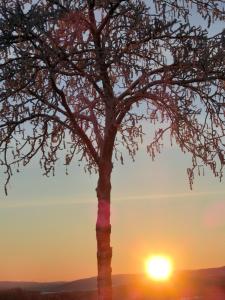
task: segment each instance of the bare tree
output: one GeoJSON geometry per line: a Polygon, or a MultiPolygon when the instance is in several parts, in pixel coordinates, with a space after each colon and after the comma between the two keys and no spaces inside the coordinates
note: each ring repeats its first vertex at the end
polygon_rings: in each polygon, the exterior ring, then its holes
{"type": "Polygon", "coordinates": [[[142,124],[148,122],[156,132],[147,150],[153,158],[161,149],[163,136],[168,132],[172,140],[178,144],[182,151],[192,153],[193,166],[187,171],[192,186],[195,169],[207,164],[216,176],[222,177],[222,169],[224,164],[225,106],[224,96],[225,88],[225,30],[209,37],[206,27],[216,20],[224,21],[225,1],[192,0],[160,1],[156,0],[148,1],[148,8],[144,1],[132,0],[128,1],[120,0],[39,0],[35,1],[23,0],[1,0],[0,9],[0,140],[1,165],[7,176],[5,190],[13,173],[19,168],[28,164],[34,156],[38,155],[41,167],[46,175],[54,174],[55,163],[61,150],[65,149],[65,166],[69,165],[74,157],[83,161],[85,170],[97,172],[99,176],[97,186],[98,210],[96,226],[98,273],[98,288],[99,300],[112,300],[111,267],[112,249],[110,245],[110,206],[111,174],[114,160],[123,161],[122,145],[133,159],[143,138],[144,132],[142,124]],[[191,25],[190,14],[193,10],[207,25],[202,27],[191,25]]]}

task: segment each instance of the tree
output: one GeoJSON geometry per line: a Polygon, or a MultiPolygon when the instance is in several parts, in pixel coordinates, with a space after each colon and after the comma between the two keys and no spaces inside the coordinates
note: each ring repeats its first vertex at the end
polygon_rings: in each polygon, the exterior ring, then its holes
{"type": "Polygon", "coordinates": [[[98,290],[99,300],[112,300],[111,269],[112,249],[110,245],[110,206],[111,174],[115,160],[123,161],[122,145],[133,159],[144,136],[143,123],[150,123],[155,132],[152,142],[146,149],[153,158],[161,150],[163,137],[168,132],[172,140],[178,144],[183,152],[191,152],[193,165],[188,171],[191,186],[195,171],[203,165],[208,165],[216,176],[222,177],[222,170],[224,165],[225,107],[224,97],[225,87],[225,30],[209,37],[206,27],[216,20],[225,21],[225,1],[188,0],[180,1],[148,1],[149,8],[144,1],[132,0],[83,0],[2,0],[0,6],[0,78],[1,82],[0,101],[0,139],[1,164],[7,176],[5,190],[12,174],[19,168],[28,164],[34,156],[39,155],[41,167],[46,175],[54,174],[55,164],[58,158],[58,153],[65,149],[65,166],[69,165],[74,156],[84,163],[85,170],[98,173],[97,193],[98,203],[98,212],[96,226],[98,273],[98,290]],[[207,26],[193,26],[190,21],[190,10],[201,16],[207,26]]]}

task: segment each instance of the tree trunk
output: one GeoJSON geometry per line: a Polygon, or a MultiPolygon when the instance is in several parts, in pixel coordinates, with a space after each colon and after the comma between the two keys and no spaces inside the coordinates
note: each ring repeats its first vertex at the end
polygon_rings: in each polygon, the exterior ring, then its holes
{"type": "Polygon", "coordinates": [[[103,164],[99,172],[99,176],[98,185],[96,190],[98,199],[98,210],[96,226],[97,252],[98,278],[97,276],[98,292],[98,300],[112,300],[112,282],[111,275],[112,271],[111,267],[112,249],[110,245],[111,224],[110,223],[110,205],[111,179],[112,163],[108,162],[103,164]]]}

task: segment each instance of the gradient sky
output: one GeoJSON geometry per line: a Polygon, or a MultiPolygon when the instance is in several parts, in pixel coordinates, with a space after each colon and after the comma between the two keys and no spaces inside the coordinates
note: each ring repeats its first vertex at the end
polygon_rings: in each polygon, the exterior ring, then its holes
{"type": "MultiPolygon", "coordinates": [[[[191,166],[191,156],[182,154],[178,148],[165,145],[164,150],[153,163],[148,156],[144,146],[140,149],[134,164],[127,156],[124,167],[116,163],[113,171],[112,186],[112,219],[113,273],[140,273],[144,271],[145,258],[154,253],[163,253],[171,256],[177,269],[187,269],[213,267],[225,265],[225,194],[224,181],[220,183],[218,178],[214,178],[209,169],[205,169],[205,176],[197,177],[194,182],[193,191],[190,191],[186,169],[191,166]]],[[[10,183],[8,198],[4,195],[2,178],[0,193],[0,280],[52,281],[57,280],[70,280],[97,275],[96,259],[95,222],[97,210],[97,202],[95,192],[97,177],[93,175],[85,174],[75,161],[70,170],[70,175],[66,176],[62,165],[58,167],[55,177],[49,178],[43,177],[40,172],[38,162],[33,161],[31,165],[13,177],[10,183]]],[[[211,31],[217,31],[221,29],[221,24],[216,23],[211,31]]]]}
{"type": "MultiPolygon", "coordinates": [[[[143,146],[138,154],[135,164],[128,157],[125,161],[125,166],[116,165],[113,172],[112,209],[112,219],[113,273],[139,273],[144,271],[144,261],[147,256],[156,253],[165,253],[173,258],[175,267],[179,269],[209,267],[214,267],[225,265],[225,195],[224,182],[220,183],[211,175],[209,170],[205,170],[206,175],[195,179],[194,190],[190,192],[186,169],[192,163],[189,155],[184,155],[175,147],[165,146],[164,150],[155,162],[150,161],[143,146]]],[[[10,183],[9,196],[5,197],[1,189],[0,210],[0,234],[1,238],[0,273],[0,280],[34,280],[38,281],[69,280],[96,275],[96,260],[95,223],[97,204],[95,196],[96,176],[87,175],[75,164],[71,167],[69,176],[64,175],[64,169],[60,165],[55,178],[47,178],[42,176],[37,163],[33,162],[31,166],[15,176],[10,183]]]]}

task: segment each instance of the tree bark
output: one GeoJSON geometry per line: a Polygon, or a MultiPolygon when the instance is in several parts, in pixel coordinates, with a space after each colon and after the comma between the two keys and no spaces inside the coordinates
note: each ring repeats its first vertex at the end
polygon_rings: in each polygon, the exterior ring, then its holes
{"type": "Polygon", "coordinates": [[[98,199],[98,218],[96,226],[97,251],[98,275],[97,279],[98,289],[98,300],[112,300],[112,283],[111,274],[112,270],[111,267],[112,249],[110,245],[110,241],[111,227],[109,219],[110,219],[110,203],[108,200],[98,199]],[[104,218],[105,225],[100,223],[102,218],[104,218]]]}
{"type": "Polygon", "coordinates": [[[112,252],[112,248],[110,245],[110,236],[111,232],[110,215],[110,200],[111,184],[111,180],[112,162],[104,162],[100,168],[98,184],[96,189],[97,193],[98,201],[98,210],[96,226],[97,253],[98,277],[97,276],[98,293],[98,300],[112,300],[112,282],[111,275],[112,271],[111,266],[112,252]]]}

